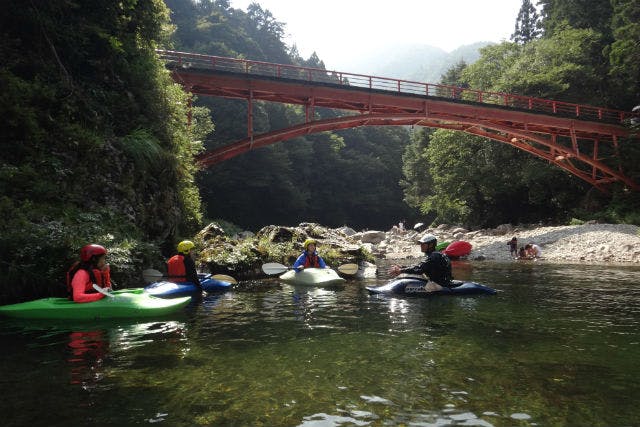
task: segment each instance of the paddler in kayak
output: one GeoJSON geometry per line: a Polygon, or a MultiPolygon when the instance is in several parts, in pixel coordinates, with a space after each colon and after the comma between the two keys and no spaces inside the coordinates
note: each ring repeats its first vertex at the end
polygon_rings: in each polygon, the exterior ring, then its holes
{"type": "Polygon", "coordinates": [[[293,269],[297,272],[301,271],[305,268],[328,268],[324,260],[318,254],[316,248],[317,248],[317,244],[316,240],[312,239],[307,239],[304,243],[304,251],[297,259],[293,265],[293,269]]]}
{"type": "Polygon", "coordinates": [[[425,260],[419,264],[411,267],[402,267],[398,265],[392,265],[388,272],[393,276],[403,273],[408,274],[426,274],[430,281],[427,285],[432,285],[429,290],[439,290],[438,286],[443,287],[453,287],[452,280],[451,263],[447,255],[441,253],[435,250],[437,243],[437,238],[431,234],[426,234],[417,241],[421,246],[421,250],[426,256],[425,260]],[[431,281],[436,283],[433,285],[431,281]]]}
{"type": "Polygon", "coordinates": [[[182,240],[177,246],[178,253],[172,257],[167,261],[167,271],[169,281],[177,283],[186,282],[192,283],[199,287],[202,287],[197,274],[194,258],[193,260],[193,250],[195,246],[193,242],[189,240],[182,240]]]}
{"type": "Polygon", "coordinates": [[[84,303],[98,301],[106,296],[97,292],[93,287],[94,283],[102,288],[111,289],[110,271],[109,267],[106,263],[107,250],[102,246],[97,244],[88,244],[81,248],[80,253],[80,261],[75,263],[69,270],[67,274],[67,287],[71,300],[80,303],[84,303]]]}

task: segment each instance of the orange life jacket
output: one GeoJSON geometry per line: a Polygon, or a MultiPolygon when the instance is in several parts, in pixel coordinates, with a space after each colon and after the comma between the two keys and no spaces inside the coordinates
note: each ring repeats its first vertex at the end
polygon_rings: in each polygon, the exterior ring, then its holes
{"type": "Polygon", "coordinates": [[[304,266],[306,268],[312,267],[314,268],[318,268],[320,267],[319,262],[318,255],[314,253],[314,254],[310,255],[307,253],[305,257],[305,261],[304,266]]]}
{"type": "Polygon", "coordinates": [[[169,280],[186,281],[186,270],[184,260],[184,255],[178,254],[170,258],[167,262],[167,271],[169,280]]]}

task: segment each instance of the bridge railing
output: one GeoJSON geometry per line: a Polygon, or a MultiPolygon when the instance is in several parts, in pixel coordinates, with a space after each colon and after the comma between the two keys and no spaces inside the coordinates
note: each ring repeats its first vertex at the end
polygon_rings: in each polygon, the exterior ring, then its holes
{"type": "Polygon", "coordinates": [[[310,82],[325,83],[405,94],[437,97],[496,105],[539,112],[583,119],[613,123],[622,123],[632,118],[640,120],[640,114],[618,110],[525,96],[477,90],[458,86],[426,83],[360,74],[334,71],[315,68],[199,54],[164,50],[157,50],[160,58],[183,68],[204,69],[310,82]]]}

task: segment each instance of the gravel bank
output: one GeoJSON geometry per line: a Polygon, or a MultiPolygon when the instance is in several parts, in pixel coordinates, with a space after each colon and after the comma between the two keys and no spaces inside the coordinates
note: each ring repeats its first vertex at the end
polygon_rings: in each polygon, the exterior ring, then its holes
{"type": "Polygon", "coordinates": [[[504,225],[494,229],[469,232],[460,228],[454,228],[444,225],[417,233],[413,230],[404,233],[392,232],[386,233],[389,237],[377,255],[387,258],[394,259],[420,257],[419,247],[414,242],[417,235],[430,232],[437,236],[439,241],[467,240],[474,247],[468,259],[507,261],[511,259],[507,242],[515,235],[518,239],[518,246],[523,246],[527,243],[537,243],[543,250],[543,260],[550,262],[587,262],[640,263],[640,235],[638,226],[623,224],[585,224],[573,226],[544,226],[527,228],[504,225]]]}

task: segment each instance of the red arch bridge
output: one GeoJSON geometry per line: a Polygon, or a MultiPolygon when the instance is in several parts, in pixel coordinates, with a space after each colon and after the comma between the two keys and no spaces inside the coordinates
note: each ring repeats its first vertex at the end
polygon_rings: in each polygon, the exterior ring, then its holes
{"type": "Polygon", "coordinates": [[[609,184],[618,182],[633,190],[640,190],[640,186],[624,174],[620,165],[619,145],[630,137],[629,121],[640,119],[637,113],[537,98],[476,90],[453,86],[417,82],[288,65],[180,52],[159,50],[158,53],[172,73],[173,79],[183,85],[188,92],[201,95],[248,100],[247,128],[249,133],[244,139],[202,154],[198,159],[203,166],[213,165],[253,149],[307,134],[363,126],[410,125],[450,129],[488,138],[516,147],[548,161],[602,190],[609,184]],[[253,131],[252,114],[254,100],[304,105],[306,122],[291,127],[255,135],[253,131]],[[341,117],[323,120],[314,120],[316,106],[344,110],[345,114],[341,117]]]}

